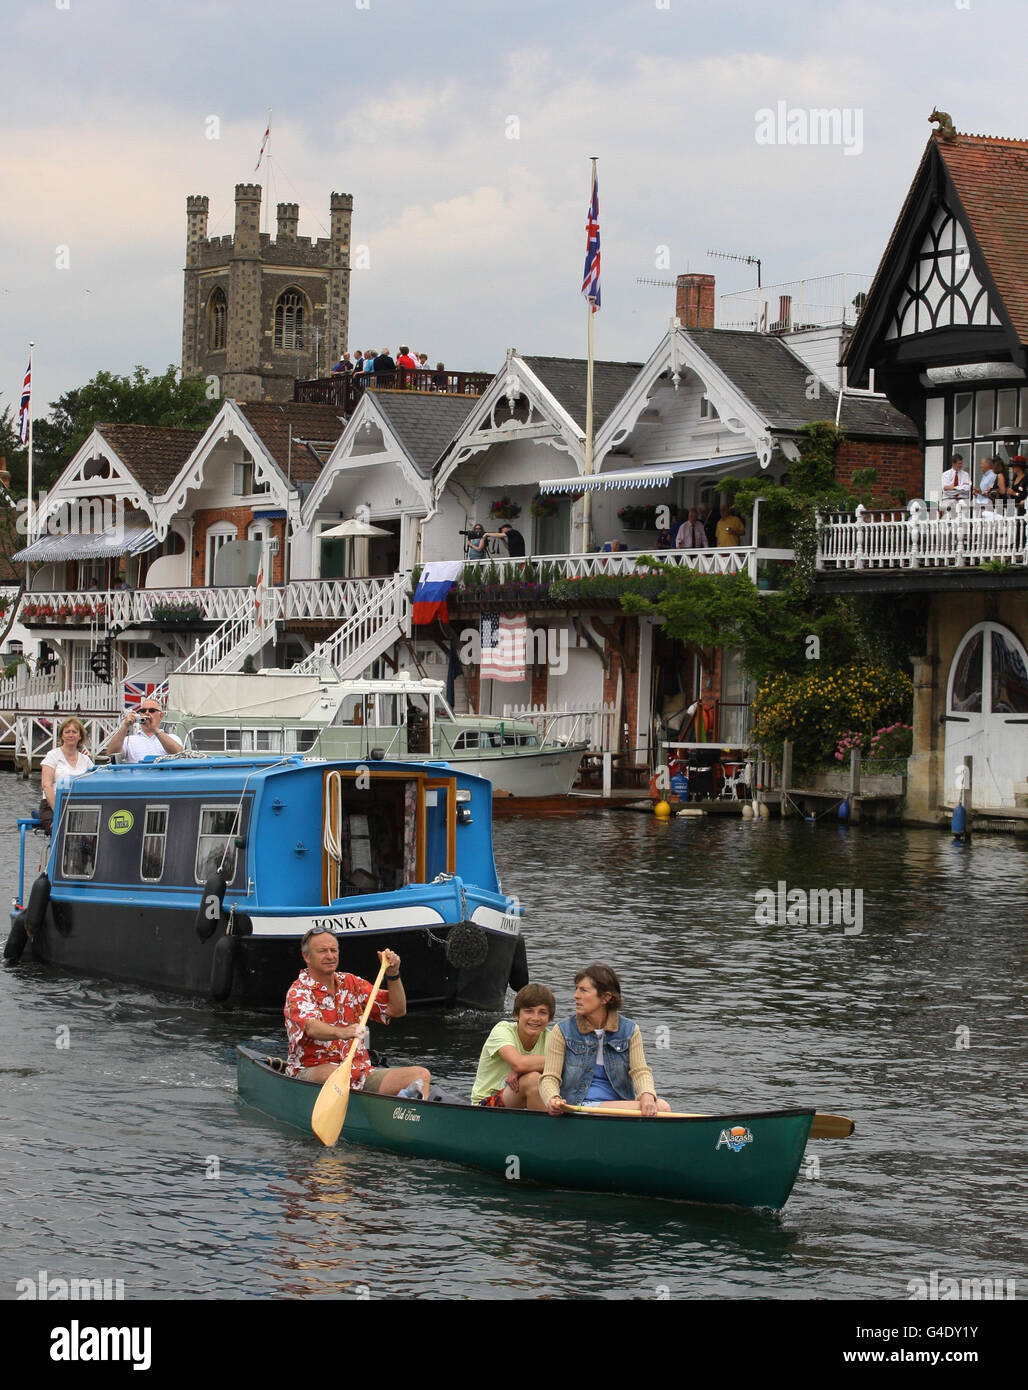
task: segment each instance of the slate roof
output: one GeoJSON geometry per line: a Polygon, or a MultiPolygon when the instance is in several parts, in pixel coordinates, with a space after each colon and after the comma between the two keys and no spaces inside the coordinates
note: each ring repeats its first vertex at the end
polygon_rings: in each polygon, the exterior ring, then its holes
{"type": "MultiPolygon", "coordinates": [[[[815,421],[835,421],[837,394],[822,382],[819,398],[810,400],[807,393],[811,367],[794,353],[781,338],[744,330],[688,329],[685,335],[719,368],[774,431],[794,432],[815,421]]],[[[915,440],[918,436],[912,422],[884,400],[845,397],[840,425],[849,434],[915,440]]]]}
{"type": "Polygon", "coordinates": [[[423,478],[430,479],[439,460],[480,400],[479,396],[459,396],[403,390],[376,389],[365,397],[380,408],[388,424],[423,478]]]}
{"type": "Polygon", "coordinates": [[[95,427],[146,492],[152,496],[160,495],[168,489],[203,436],[204,430],[102,422],[95,427]]]}
{"type": "Polygon", "coordinates": [[[322,470],[323,464],[318,450],[307,445],[334,445],[344,429],[345,420],[336,406],[294,403],[236,402],[236,407],[258,436],[284,476],[290,478],[294,484],[316,480],[322,470]],[[292,432],[292,444],[290,449],[290,428],[292,432]]]}
{"type": "MultiPolygon", "coordinates": [[[[522,359],[584,432],[585,427],[587,362],[583,359],[526,356],[522,359]]],[[[594,432],[598,432],[600,427],[633,383],[643,364],[638,362],[594,361],[594,432]]]]}

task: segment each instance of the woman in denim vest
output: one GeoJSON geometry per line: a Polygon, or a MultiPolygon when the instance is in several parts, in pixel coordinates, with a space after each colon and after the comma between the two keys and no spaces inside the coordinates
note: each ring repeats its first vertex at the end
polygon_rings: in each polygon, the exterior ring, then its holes
{"type": "Polygon", "coordinates": [[[575,977],[575,1016],[558,1024],[549,1035],[539,1093],[550,1114],[557,1115],[568,1105],[585,1105],[599,1108],[636,1110],[648,1118],[671,1107],[656,1096],[653,1078],[645,1059],[640,1029],[631,1020],[619,1017],[621,986],[614,969],[598,962],[578,972],[575,977]]]}

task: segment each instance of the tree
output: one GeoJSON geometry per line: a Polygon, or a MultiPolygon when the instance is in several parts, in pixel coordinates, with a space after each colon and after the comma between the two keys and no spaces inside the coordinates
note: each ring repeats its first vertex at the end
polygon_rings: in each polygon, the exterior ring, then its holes
{"type": "Polygon", "coordinates": [[[49,418],[37,420],[34,426],[34,483],[40,487],[50,487],[96,425],[102,423],[122,423],[166,427],[203,428],[211,421],[221,401],[208,398],[204,382],[193,379],[181,380],[177,369],[171,364],[161,375],[152,375],[147,368],[137,364],[130,378],[102,371],[85,385],[67,392],[52,404],[49,418]]]}

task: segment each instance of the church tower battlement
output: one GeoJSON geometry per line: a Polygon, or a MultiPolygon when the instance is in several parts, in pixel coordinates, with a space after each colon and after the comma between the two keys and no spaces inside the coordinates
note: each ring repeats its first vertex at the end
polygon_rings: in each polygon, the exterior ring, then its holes
{"type": "Polygon", "coordinates": [[[187,228],[184,288],[182,371],[184,377],[218,377],[221,396],[253,401],[291,401],[294,379],[326,374],[348,344],[350,245],[353,195],[331,193],[329,236],[316,239],[298,236],[299,206],[295,203],[278,203],[276,238],[260,231],[262,187],[242,182],[235,187],[235,221],[233,235],[208,237],[209,197],[191,194],[186,201],[187,228]]]}

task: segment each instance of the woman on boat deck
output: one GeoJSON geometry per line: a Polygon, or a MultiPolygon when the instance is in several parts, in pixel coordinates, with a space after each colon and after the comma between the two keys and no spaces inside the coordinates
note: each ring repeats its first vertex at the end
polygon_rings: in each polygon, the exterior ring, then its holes
{"type": "Polygon", "coordinates": [[[575,974],[575,1016],[561,1022],[550,1032],[539,1093],[550,1115],[559,1115],[566,1105],[585,1105],[596,1108],[638,1110],[646,1118],[671,1109],[668,1103],[656,1096],[652,1074],[645,1060],[641,1033],[637,1024],[618,1015],[621,1004],[621,985],[613,968],[597,962],[575,974]]]}
{"type": "Polygon", "coordinates": [[[557,1009],[553,993],[543,985],[530,983],[519,989],[513,1004],[514,1020],[503,1020],[495,1025],[483,1046],[471,1098],[472,1104],[497,1108],[522,1108],[541,1110],[545,1108],[539,1096],[539,1083],[543,1069],[548,1030],[557,1009]]]}
{"type": "Polygon", "coordinates": [[[54,806],[56,785],[78,777],[92,769],[94,765],[86,750],[86,736],[84,726],[76,717],[70,717],[61,724],[58,733],[58,746],[46,755],[41,765],[41,787],[43,795],[52,813],[54,806]]]}

